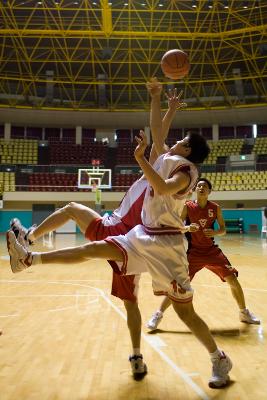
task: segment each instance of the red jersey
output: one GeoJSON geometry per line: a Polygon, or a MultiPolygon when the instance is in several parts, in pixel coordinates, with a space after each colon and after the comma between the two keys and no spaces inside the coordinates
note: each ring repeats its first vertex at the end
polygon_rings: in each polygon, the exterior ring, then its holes
{"type": "Polygon", "coordinates": [[[215,202],[208,201],[205,207],[201,208],[196,201],[186,201],[187,211],[187,215],[186,224],[189,225],[192,223],[197,223],[200,227],[198,231],[193,233],[187,233],[186,235],[189,243],[188,246],[188,251],[191,248],[199,248],[204,251],[209,248],[215,245],[214,239],[209,237],[205,237],[203,230],[206,229],[214,229],[214,224],[217,218],[217,210],[219,206],[215,202]]]}

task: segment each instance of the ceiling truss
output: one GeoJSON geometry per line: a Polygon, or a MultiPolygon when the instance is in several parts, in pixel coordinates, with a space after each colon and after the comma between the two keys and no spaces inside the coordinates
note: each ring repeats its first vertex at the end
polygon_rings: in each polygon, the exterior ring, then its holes
{"type": "Polygon", "coordinates": [[[31,107],[57,109],[132,111],[148,110],[148,98],[145,83],[150,77],[156,76],[170,86],[175,85],[184,90],[184,96],[188,103],[188,109],[208,109],[267,106],[267,5],[266,1],[212,0],[142,0],[138,1],[124,0],[38,0],[2,0],[0,11],[0,107],[31,107]],[[164,77],[160,68],[160,61],[163,54],[172,47],[182,49],[189,54],[191,67],[189,75],[182,81],[173,82],[164,77]],[[238,93],[237,86],[243,89],[238,93]]]}

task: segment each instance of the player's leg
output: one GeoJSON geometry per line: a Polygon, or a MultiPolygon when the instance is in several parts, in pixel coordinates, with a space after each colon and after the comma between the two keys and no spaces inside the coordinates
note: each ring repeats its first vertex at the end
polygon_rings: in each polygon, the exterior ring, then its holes
{"type": "Polygon", "coordinates": [[[127,316],[127,324],[129,331],[131,340],[132,348],[132,352],[129,358],[131,365],[133,375],[134,379],[139,380],[143,378],[147,372],[147,367],[143,360],[143,357],[141,351],[141,324],[142,326],[141,314],[138,305],[137,299],[139,288],[140,275],[119,275],[113,272],[112,287],[111,294],[119,298],[123,301],[126,310],[127,316]]]}
{"type": "Polygon", "coordinates": [[[237,278],[234,274],[230,274],[232,275],[225,276],[224,279],[228,284],[230,286],[231,292],[239,308],[239,317],[241,322],[244,322],[252,324],[260,324],[260,319],[247,309],[243,290],[237,278]]]}
{"type": "Polygon", "coordinates": [[[230,287],[232,295],[236,302],[239,308],[239,317],[240,321],[252,324],[260,324],[260,319],[247,309],[243,290],[237,278],[238,272],[235,268],[232,267],[227,259],[221,251],[216,257],[211,257],[213,264],[205,267],[214,273],[224,282],[226,281],[230,287]]]}
{"type": "Polygon", "coordinates": [[[65,264],[75,264],[85,262],[93,258],[118,261],[124,261],[124,256],[120,248],[104,241],[94,242],[88,243],[84,245],[46,252],[30,252],[18,242],[13,231],[8,231],[7,236],[7,245],[10,257],[10,262],[13,273],[18,272],[33,265],[50,264],[58,263],[65,264]]]}
{"type": "Polygon", "coordinates": [[[141,353],[141,323],[142,325],[141,314],[137,302],[130,301],[128,300],[124,300],[124,306],[126,310],[127,314],[127,324],[129,331],[131,339],[132,347],[132,353],[129,359],[131,365],[133,376],[135,380],[140,380],[146,375],[147,371],[147,367],[143,360],[143,356],[141,353]]]}
{"type": "Polygon", "coordinates": [[[232,368],[232,364],[228,356],[226,356],[223,352],[219,350],[210,332],[208,327],[205,322],[201,319],[195,311],[192,302],[186,303],[181,303],[172,301],[173,308],[179,317],[187,326],[190,330],[196,337],[204,346],[208,351],[210,355],[212,363],[212,376],[209,381],[209,387],[216,388],[223,387],[229,382],[229,378],[228,373],[232,368]]]}
{"type": "Polygon", "coordinates": [[[79,227],[82,232],[84,233],[91,222],[95,219],[100,217],[100,215],[92,209],[89,208],[81,204],[75,202],[71,202],[63,207],[57,210],[45,219],[40,225],[31,227],[28,229],[22,226],[19,220],[16,218],[11,221],[11,228],[20,242],[23,244],[23,240],[30,243],[41,237],[45,234],[51,232],[55,230],[59,227],[63,225],[70,220],[74,220],[79,227]]]}

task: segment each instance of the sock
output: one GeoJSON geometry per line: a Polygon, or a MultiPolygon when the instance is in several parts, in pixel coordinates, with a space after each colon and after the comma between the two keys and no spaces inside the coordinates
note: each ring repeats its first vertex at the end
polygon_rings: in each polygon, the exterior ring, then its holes
{"type": "Polygon", "coordinates": [[[218,359],[223,355],[221,350],[219,350],[218,348],[214,351],[216,352],[210,353],[211,360],[212,362],[218,359]]]}
{"type": "Polygon", "coordinates": [[[35,265],[42,264],[41,253],[32,252],[32,265],[35,265]]]}
{"type": "Polygon", "coordinates": [[[245,309],[240,309],[240,313],[241,312],[243,313],[247,311],[247,308],[243,308],[245,309]]]}
{"type": "Polygon", "coordinates": [[[140,355],[141,354],[140,349],[141,348],[133,348],[133,354],[131,355],[140,355]]]}

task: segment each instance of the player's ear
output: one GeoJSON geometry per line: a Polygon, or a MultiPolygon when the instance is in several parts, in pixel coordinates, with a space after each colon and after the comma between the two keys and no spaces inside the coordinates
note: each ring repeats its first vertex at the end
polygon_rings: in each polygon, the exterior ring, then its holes
{"type": "Polygon", "coordinates": [[[186,154],[188,156],[191,154],[192,150],[190,146],[189,146],[185,148],[186,154]]]}

